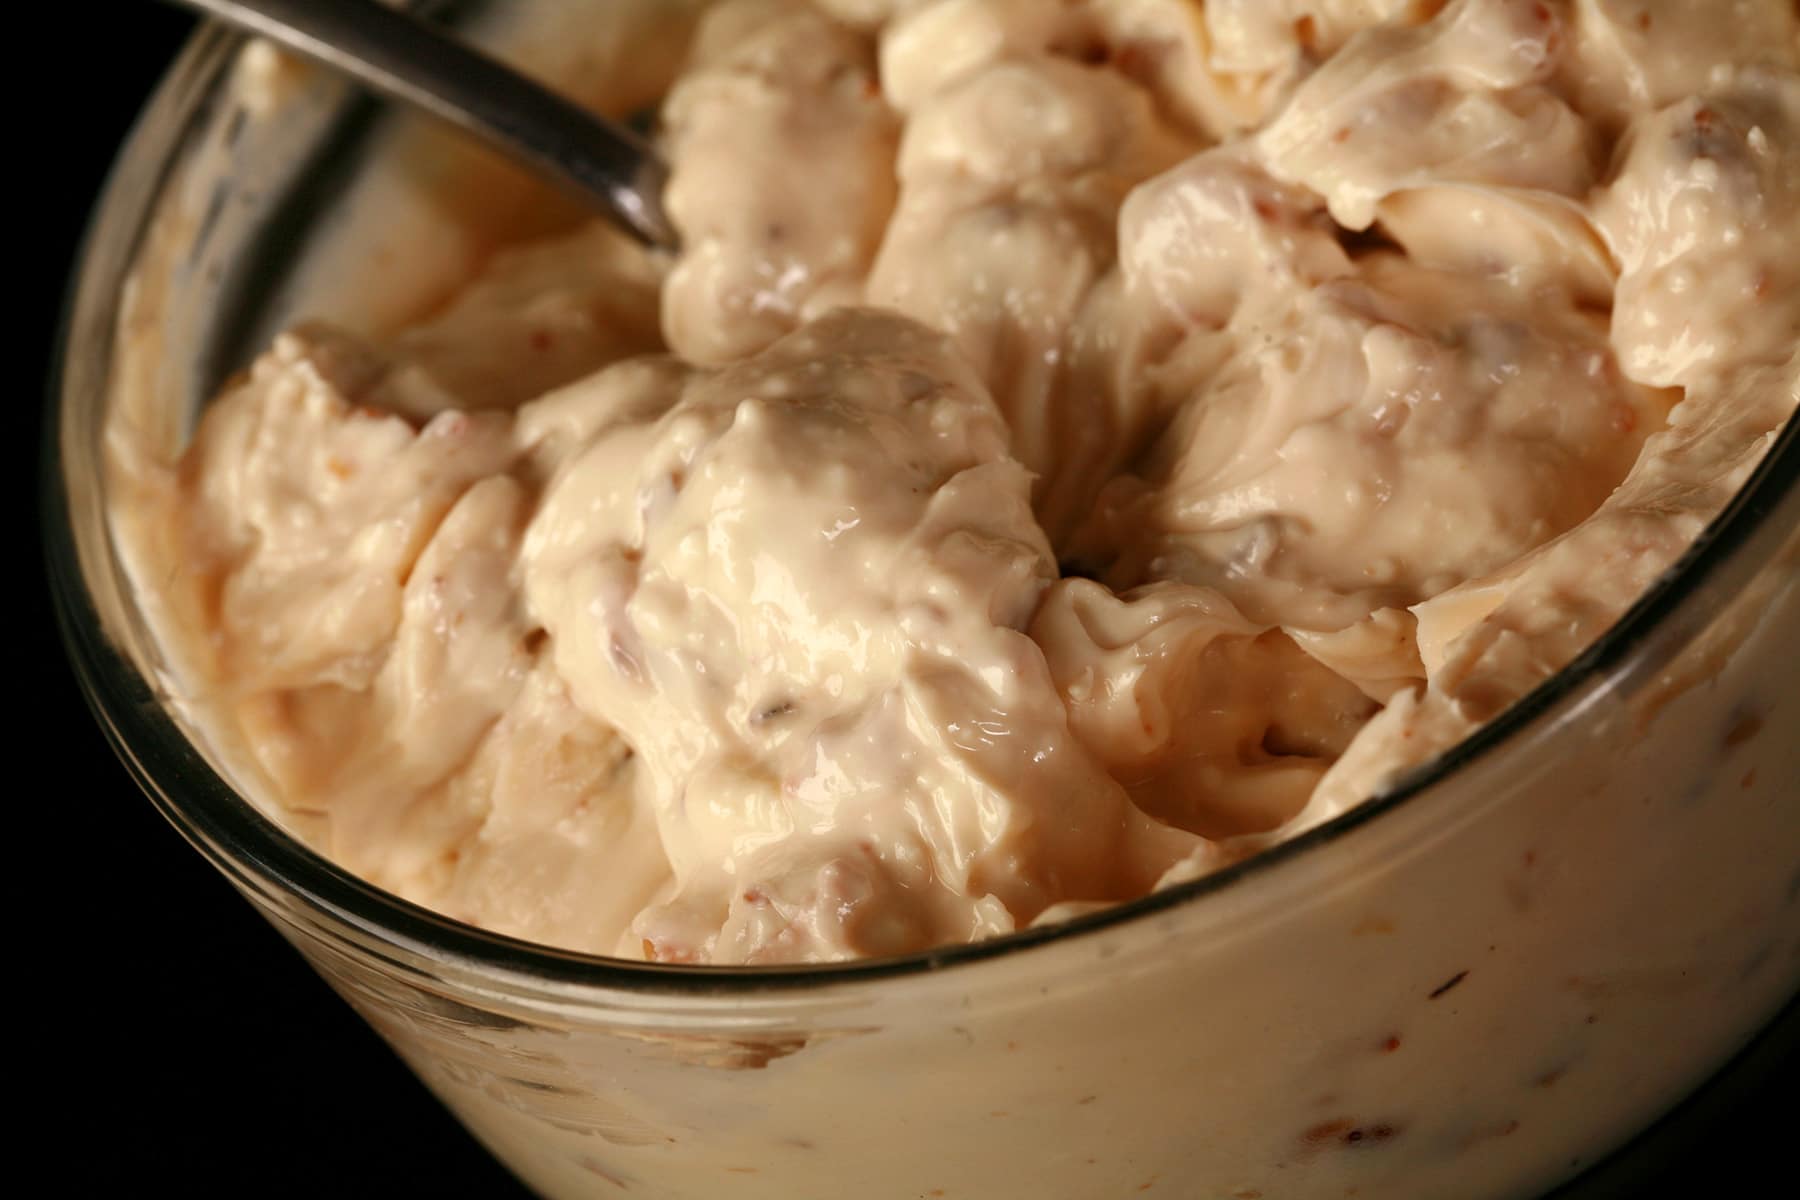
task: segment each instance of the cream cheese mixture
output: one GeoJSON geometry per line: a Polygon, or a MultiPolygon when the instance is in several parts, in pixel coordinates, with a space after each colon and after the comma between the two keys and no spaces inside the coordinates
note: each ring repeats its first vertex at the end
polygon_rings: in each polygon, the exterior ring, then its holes
{"type": "Polygon", "coordinates": [[[687,963],[822,962],[980,940],[1196,877],[1341,813],[1454,744],[1574,658],[1673,562],[1746,478],[1800,402],[1800,24],[1791,0],[1454,0],[727,0],[706,12],[661,114],[680,253],[666,262],[599,224],[501,252],[432,318],[381,340],[309,323],[283,334],[208,410],[182,461],[141,475],[131,536],[201,694],[251,756],[245,791],[337,863],[405,898],[502,933],[576,950],[687,963]]]}

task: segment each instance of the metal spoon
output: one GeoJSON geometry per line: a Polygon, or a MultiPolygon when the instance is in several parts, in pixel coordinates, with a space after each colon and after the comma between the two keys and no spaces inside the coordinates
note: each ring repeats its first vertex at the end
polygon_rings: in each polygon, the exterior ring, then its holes
{"type": "Polygon", "coordinates": [[[594,200],[622,227],[650,246],[675,247],[678,238],[661,204],[667,169],[645,140],[624,127],[598,117],[405,12],[367,0],[177,0],[348,75],[376,91],[433,114],[476,135],[529,168],[594,200]]]}

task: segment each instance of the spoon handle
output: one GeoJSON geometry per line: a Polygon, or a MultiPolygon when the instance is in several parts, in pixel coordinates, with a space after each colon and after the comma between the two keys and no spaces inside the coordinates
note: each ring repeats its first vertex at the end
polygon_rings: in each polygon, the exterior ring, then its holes
{"type": "Polygon", "coordinates": [[[185,4],[351,76],[376,91],[425,110],[476,135],[539,173],[600,201],[620,225],[651,246],[674,247],[678,239],[660,203],[667,170],[651,147],[627,128],[598,117],[405,12],[368,0],[179,0],[185,4]]]}

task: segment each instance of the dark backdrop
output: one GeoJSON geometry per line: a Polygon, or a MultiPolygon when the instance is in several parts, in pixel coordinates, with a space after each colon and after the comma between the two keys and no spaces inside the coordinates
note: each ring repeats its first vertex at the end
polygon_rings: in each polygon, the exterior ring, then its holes
{"type": "MultiPolygon", "coordinates": [[[[137,1193],[161,1184],[189,1196],[520,1196],[525,1193],[474,1144],[386,1049],[142,798],[109,751],[85,709],[52,634],[38,550],[34,488],[25,486],[17,511],[27,514],[26,620],[15,625],[29,715],[12,718],[15,760],[48,766],[44,781],[14,790],[14,802],[45,824],[11,844],[18,923],[27,941],[10,968],[22,1062],[40,1061],[15,1088],[44,1139],[72,1137],[76,1150],[54,1153],[56,1194],[137,1193]]],[[[26,201],[11,238],[23,251],[26,279],[12,288],[25,309],[20,405],[36,422],[66,272],[111,154],[192,22],[153,0],[42,0],[14,12],[12,129],[26,138],[9,189],[26,201]]],[[[1797,1100],[1796,1018],[1791,1014],[1734,1071],[1577,1191],[1581,1197],[1775,1195],[1794,1177],[1797,1100]]],[[[16,480],[35,483],[36,426],[11,469],[16,480]]],[[[17,1146],[14,1165],[45,1160],[44,1146],[17,1146]]]]}

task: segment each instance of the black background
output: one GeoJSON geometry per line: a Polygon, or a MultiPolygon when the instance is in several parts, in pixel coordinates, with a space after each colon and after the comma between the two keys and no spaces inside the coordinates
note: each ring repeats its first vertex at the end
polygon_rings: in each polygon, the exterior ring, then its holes
{"type": "MultiPolygon", "coordinates": [[[[520,1196],[525,1193],[448,1116],[389,1052],[144,800],[113,757],[86,710],[53,636],[39,553],[33,553],[26,590],[27,619],[13,626],[26,651],[15,667],[35,700],[15,761],[43,763],[49,781],[14,794],[14,803],[45,816],[45,828],[13,845],[15,923],[36,952],[13,958],[13,994],[49,1018],[39,1050],[35,1023],[14,1024],[28,1061],[44,1056],[20,1096],[47,1138],[73,1137],[78,1150],[54,1156],[58,1194],[137,1191],[160,1184],[188,1196],[520,1196]]],[[[67,271],[105,170],[145,97],[192,24],[188,16],[150,0],[32,4],[25,29],[11,44],[15,83],[42,76],[32,102],[16,97],[11,129],[26,140],[9,188],[27,208],[12,226],[27,277],[8,289],[25,304],[24,358],[38,379],[46,374],[67,271]]],[[[1776,1195],[1795,1177],[1794,1121],[1800,1114],[1793,1014],[1734,1071],[1579,1191],[1582,1197],[1776,1195]]],[[[35,481],[38,429],[15,452],[14,479],[35,481]]],[[[40,419],[42,390],[32,381],[16,402],[40,419]]],[[[18,501],[36,538],[35,493],[18,501]]],[[[42,1160],[26,1144],[14,1153],[15,1165],[42,1160]]]]}

